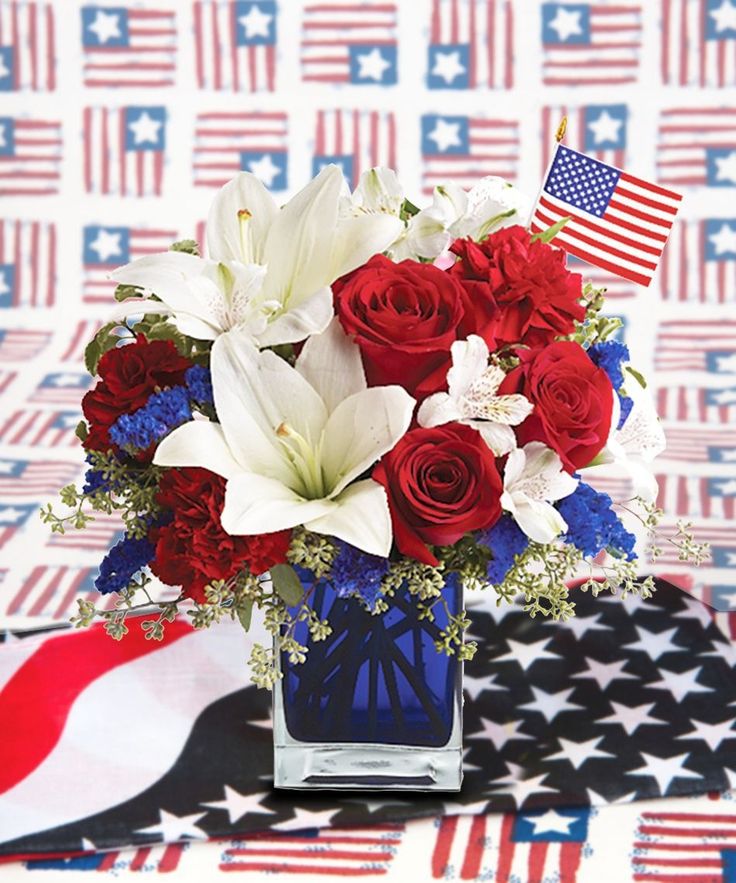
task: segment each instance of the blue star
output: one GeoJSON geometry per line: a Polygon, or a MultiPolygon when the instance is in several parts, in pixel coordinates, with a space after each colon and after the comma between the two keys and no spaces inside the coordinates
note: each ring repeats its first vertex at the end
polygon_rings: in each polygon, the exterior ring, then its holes
{"type": "Polygon", "coordinates": [[[0,117],[0,156],[13,156],[15,151],[15,128],[14,119],[7,117],[0,117]]]}
{"type": "Polygon", "coordinates": [[[736,3],[732,0],[707,0],[707,7],[704,11],[705,23],[705,39],[714,41],[727,40],[736,38],[736,3]]]}
{"type": "Polygon", "coordinates": [[[11,91],[15,90],[14,69],[14,64],[15,50],[13,46],[0,46],[0,91],[11,91]]]}
{"type": "Polygon", "coordinates": [[[705,154],[707,174],[707,185],[715,187],[732,187],[736,185],[736,150],[730,147],[705,147],[705,154]]]}
{"type": "Polygon", "coordinates": [[[618,149],[626,147],[626,139],[628,110],[625,104],[618,104],[614,105],[592,105],[584,108],[584,145],[583,149],[587,152],[595,150],[614,148],[618,149]]]}
{"type": "Polygon", "coordinates": [[[467,155],[469,151],[469,121],[467,117],[461,116],[442,116],[434,114],[422,115],[421,122],[421,147],[423,155],[454,155],[467,155]]]}
{"type": "Polygon", "coordinates": [[[430,45],[428,51],[428,63],[427,84],[429,89],[468,89],[470,84],[470,46],[466,44],[449,44],[445,45],[430,45]]]}
{"type": "Polygon", "coordinates": [[[95,6],[83,6],[81,10],[82,28],[82,46],[124,47],[129,45],[129,27],[127,10],[121,7],[114,8],[95,6]]]}
{"type": "Polygon", "coordinates": [[[235,42],[237,46],[262,45],[276,45],[276,18],[277,14],[276,3],[271,0],[236,0],[234,12],[235,42]]]}
{"type": "Polygon", "coordinates": [[[590,7],[586,4],[573,4],[543,3],[542,8],[542,43],[556,45],[589,44],[591,40],[590,13],[590,7]]]}
{"type": "Polygon", "coordinates": [[[125,107],[124,115],[125,121],[125,150],[134,152],[145,151],[157,151],[163,149],[165,145],[165,133],[166,111],[162,106],[145,107],[139,106],[125,107]]]}
{"type": "Polygon", "coordinates": [[[537,810],[520,812],[515,818],[512,833],[512,841],[528,843],[537,842],[569,842],[584,843],[587,838],[590,808],[581,808],[577,809],[567,808],[549,808],[537,810]]]}
{"type": "Polygon", "coordinates": [[[348,46],[349,60],[349,75],[351,84],[388,85],[397,84],[397,46],[393,44],[360,44],[348,46]]]}
{"type": "Polygon", "coordinates": [[[130,230],[126,227],[105,227],[98,225],[89,225],[84,227],[83,234],[83,264],[88,265],[106,265],[117,267],[130,261],[130,230]]]}
{"type": "Polygon", "coordinates": [[[240,168],[254,174],[267,187],[272,190],[285,190],[287,186],[287,151],[273,151],[269,152],[257,151],[241,151],[240,156],[240,168]]]}
{"type": "Polygon", "coordinates": [[[15,266],[12,264],[0,264],[0,308],[7,308],[13,306],[15,290],[15,266]]]}
{"type": "Polygon", "coordinates": [[[353,178],[354,161],[352,156],[348,155],[331,155],[323,154],[314,156],[312,162],[312,177],[316,176],[326,165],[333,164],[339,166],[352,189],[355,185],[353,178]]]}

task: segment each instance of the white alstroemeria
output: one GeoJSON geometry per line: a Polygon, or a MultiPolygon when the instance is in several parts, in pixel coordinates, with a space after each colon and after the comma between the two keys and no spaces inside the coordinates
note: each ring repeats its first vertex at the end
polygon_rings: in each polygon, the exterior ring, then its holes
{"type": "Polygon", "coordinates": [[[455,238],[469,237],[479,241],[490,233],[512,224],[525,223],[530,206],[525,196],[511,184],[496,176],[483,177],[468,193],[456,184],[446,184],[435,188],[432,205],[416,214],[409,222],[406,234],[399,244],[400,257],[420,257],[432,259],[442,254],[455,238]]]}
{"type": "Polygon", "coordinates": [[[432,427],[455,421],[464,423],[478,430],[490,448],[498,457],[516,448],[516,438],[512,426],[520,424],[533,410],[532,404],[521,394],[498,395],[498,390],[505,376],[503,370],[498,365],[488,365],[489,350],[484,340],[476,335],[470,335],[467,340],[454,342],[451,347],[452,366],[447,373],[448,392],[431,395],[421,405],[418,414],[418,421],[421,426],[432,427]]]}
{"type": "MultiPolygon", "coordinates": [[[[358,184],[350,199],[350,204],[355,214],[365,213],[386,214],[399,220],[404,199],[404,193],[395,171],[385,167],[374,167],[362,173],[358,184]]],[[[404,225],[401,221],[396,227],[398,237],[404,225]]]]}
{"type": "Polygon", "coordinates": [[[618,430],[621,410],[618,396],[614,395],[614,406],[611,431],[605,447],[590,465],[578,471],[594,484],[597,475],[615,476],[620,475],[631,479],[634,494],[652,502],[657,498],[658,486],[651,467],[652,461],[666,450],[666,439],[652,396],[633,375],[628,374],[625,390],[632,400],[632,408],[623,426],[618,430]]]}
{"type": "Polygon", "coordinates": [[[567,524],[551,503],[564,498],[574,492],[579,481],[566,472],[557,453],[540,442],[530,442],[522,448],[517,448],[510,453],[506,462],[504,477],[504,491],[501,498],[501,507],[510,513],[521,529],[531,540],[542,543],[548,543],[567,530],[567,524]]]}
{"type": "Polygon", "coordinates": [[[271,351],[258,351],[247,337],[236,331],[219,337],[212,347],[211,366],[215,405],[221,422],[192,421],[176,429],[159,444],[153,463],[164,466],[199,466],[227,478],[222,527],[232,535],[252,535],[305,525],[309,530],[335,536],[367,552],[387,557],[392,543],[391,521],[385,489],[372,479],[354,481],[399,441],[409,426],[415,402],[400,386],[367,388],[358,348],[344,333],[335,319],[324,333],[309,338],[294,368],[271,351]]]}
{"type": "MultiPolygon", "coordinates": [[[[172,252],[143,257],[115,271],[112,276],[118,283],[140,287],[158,297],[156,312],[166,312],[182,332],[198,339],[213,340],[226,331],[237,329],[245,333],[260,347],[296,342],[325,329],[333,316],[330,284],[338,277],[361,265],[372,255],[385,249],[395,237],[395,220],[376,213],[345,219],[340,210],[344,179],[340,170],[331,164],[281,209],[260,181],[251,173],[242,173],[222,188],[213,202],[207,221],[208,259],[172,252]]],[[[150,311],[151,301],[145,297],[125,300],[117,312],[118,317],[150,311]]]]}

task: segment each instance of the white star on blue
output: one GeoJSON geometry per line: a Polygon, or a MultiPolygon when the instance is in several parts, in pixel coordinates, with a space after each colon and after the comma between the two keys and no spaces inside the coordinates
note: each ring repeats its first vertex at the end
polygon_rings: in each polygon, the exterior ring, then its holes
{"type": "Polygon", "coordinates": [[[598,217],[604,215],[621,173],[614,168],[561,145],[558,149],[543,189],[554,197],[576,208],[598,217]]]}

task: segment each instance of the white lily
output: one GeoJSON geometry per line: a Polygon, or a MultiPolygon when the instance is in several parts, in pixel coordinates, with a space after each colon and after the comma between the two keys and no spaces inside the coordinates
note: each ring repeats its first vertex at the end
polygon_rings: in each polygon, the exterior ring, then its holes
{"type": "Polygon", "coordinates": [[[503,370],[498,365],[488,365],[489,350],[484,340],[476,335],[470,335],[467,340],[454,342],[451,347],[452,366],[447,373],[448,392],[432,394],[421,405],[418,414],[418,421],[421,426],[432,427],[451,422],[462,422],[478,430],[492,451],[499,457],[516,448],[516,438],[512,426],[520,424],[532,411],[534,406],[523,395],[517,394],[498,396],[498,390],[505,376],[503,370]]]}
{"type": "Polygon", "coordinates": [[[432,259],[444,253],[455,238],[469,237],[479,241],[490,233],[510,225],[525,222],[529,209],[529,203],[525,196],[511,184],[496,176],[483,177],[469,192],[452,183],[435,187],[432,206],[422,210],[410,220],[405,237],[401,242],[398,257],[422,257],[432,259]]]}
{"type": "Polygon", "coordinates": [[[594,482],[597,475],[622,475],[631,479],[634,493],[652,503],[657,497],[658,485],[651,467],[652,461],[666,450],[666,439],[652,396],[630,373],[625,392],[632,398],[632,408],[623,426],[619,430],[620,406],[618,396],[614,394],[614,406],[611,431],[605,447],[592,464],[578,471],[586,478],[594,482]]]}
{"type": "Polygon", "coordinates": [[[411,422],[414,400],[399,386],[367,388],[358,347],[348,339],[335,319],[324,333],[309,338],[294,368],[270,351],[259,352],[245,336],[236,331],[219,337],[212,347],[211,366],[215,405],[221,424],[197,420],[179,427],[160,443],[153,462],[161,466],[199,466],[227,478],[225,505],[220,519],[224,530],[235,535],[254,535],[303,525],[314,532],[335,536],[373,555],[388,556],[393,534],[385,489],[372,479],[354,481],[400,440],[411,422]]]}
{"type": "MultiPolygon", "coordinates": [[[[281,209],[256,176],[243,172],[222,188],[214,200],[207,221],[209,259],[173,252],[143,257],[113,272],[112,276],[118,283],[141,287],[159,298],[155,311],[169,313],[180,331],[197,339],[214,340],[222,333],[236,329],[244,332],[260,347],[296,342],[325,329],[333,316],[331,283],[388,246],[396,234],[393,219],[371,213],[358,218],[343,218],[340,211],[344,177],[335,165],[327,167],[281,209]]],[[[147,297],[125,300],[116,314],[120,316],[150,311],[153,304],[147,297]]]]}
{"type": "Polygon", "coordinates": [[[501,507],[511,514],[521,529],[531,540],[542,543],[548,543],[567,530],[567,523],[551,503],[568,496],[575,491],[579,481],[566,472],[557,453],[540,442],[530,442],[522,448],[517,448],[510,453],[506,463],[504,477],[504,491],[501,497],[501,507]]]}

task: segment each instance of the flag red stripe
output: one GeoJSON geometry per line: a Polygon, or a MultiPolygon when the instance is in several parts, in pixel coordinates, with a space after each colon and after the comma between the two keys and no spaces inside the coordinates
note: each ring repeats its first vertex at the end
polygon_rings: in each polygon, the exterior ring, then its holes
{"type": "Polygon", "coordinates": [[[226,872],[237,871],[262,871],[267,873],[282,874],[288,873],[297,874],[312,874],[336,876],[368,876],[387,874],[388,868],[361,868],[349,866],[343,867],[329,867],[321,866],[317,868],[313,865],[293,865],[277,863],[235,862],[219,864],[219,869],[226,872]]]}
{"type": "Polygon", "coordinates": [[[441,819],[431,862],[433,877],[444,877],[458,822],[458,816],[449,816],[441,819]]]}
{"type": "Polygon", "coordinates": [[[486,819],[485,815],[475,815],[471,824],[465,856],[460,873],[461,880],[476,880],[480,872],[482,859],[485,847],[486,819]]]}
{"type": "Polygon", "coordinates": [[[661,186],[651,183],[632,175],[627,172],[621,172],[620,176],[620,180],[625,182],[630,183],[647,190],[678,201],[682,200],[682,195],[661,186]]]}
{"type": "Polygon", "coordinates": [[[662,219],[621,203],[612,198],[609,203],[609,207],[628,214],[653,224],[664,227],[668,229],[672,226],[672,222],[667,220],[662,219]]]}
{"type": "Polygon", "coordinates": [[[674,206],[671,206],[654,199],[650,199],[627,189],[619,185],[616,189],[616,194],[633,200],[647,206],[673,215],[677,214],[678,208],[674,206]]]}

